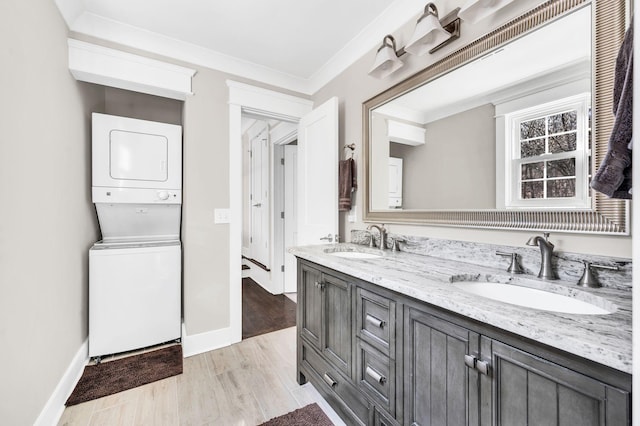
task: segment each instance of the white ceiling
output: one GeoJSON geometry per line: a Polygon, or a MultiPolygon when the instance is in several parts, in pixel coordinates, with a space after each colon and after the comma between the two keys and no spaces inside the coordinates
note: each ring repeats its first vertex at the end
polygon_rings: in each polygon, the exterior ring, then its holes
{"type": "Polygon", "coordinates": [[[158,54],[231,73],[304,93],[311,94],[381,42],[383,37],[419,15],[424,5],[424,0],[323,0],[238,0],[230,1],[208,0],[54,0],[72,31],[158,54]]]}

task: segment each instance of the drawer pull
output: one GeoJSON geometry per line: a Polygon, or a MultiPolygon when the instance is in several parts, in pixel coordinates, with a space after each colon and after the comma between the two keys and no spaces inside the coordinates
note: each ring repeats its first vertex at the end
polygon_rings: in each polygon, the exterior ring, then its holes
{"type": "Polygon", "coordinates": [[[328,374],[329,373],[325,373],[323,376],[324,381],[331,387],[333,388],[334,387],[337,385],[337,382],[331,378],[328,374]]]}
{"type": "Polygon", "coordinates": [[[387,381],[386,377],[380,374],[372,368],[369,366],[366,367],[365,373],[375,381],[382,385],[387,381]]]}
{"type": "Polygon", "coordinates": [[[369,314],[367,314],[365,320],[366,318],[366,322],[367,322],[378,328],[383,328],[385,325],[385,321],[379,319],[369,314]]]}

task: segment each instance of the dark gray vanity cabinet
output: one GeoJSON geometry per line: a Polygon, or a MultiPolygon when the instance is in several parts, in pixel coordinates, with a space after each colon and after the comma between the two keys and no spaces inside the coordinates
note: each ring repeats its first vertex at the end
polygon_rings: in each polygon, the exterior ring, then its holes
{"type": "Polygon", "coordinates": [[[631,376],[470,319],[304,260],[298,260],[298,379],[301,384],[309,380],[349,425],[405,426],[555,426],[570,425],[627,426],[631,424],[631,376]]]}

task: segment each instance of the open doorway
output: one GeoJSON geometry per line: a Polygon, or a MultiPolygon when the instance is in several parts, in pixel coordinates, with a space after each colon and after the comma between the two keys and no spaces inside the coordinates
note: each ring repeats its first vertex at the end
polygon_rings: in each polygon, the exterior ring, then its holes
{"type": "Polygon", "coordinates": [[[242,112],[243,173],[242,192],[243,215],[242,230],[243,277],[250,277],[267,291],[272,294],[295,293],[295,275],[291,277],[287,272],[295,272],[295,258],[285,250],[296,241],[296,220],[295,185],[297,138],[297,124],[290,122],[242,112]]]}
{"type": "Polygon", "coordinates": [[[295,205],[295,183],[297,140],[297,124],[254,114],[242,113],[242,151],[243,163],[242,196],[243,211],[242,224],[242,254],[243,258],[242,293],[242,339],[295,325],[295,267],[295,257],[286,252],[287,248],[295,244],[296,232],[295,205]],[[285,272],[289,269],[294,272],[287,285],[285,272]]]}

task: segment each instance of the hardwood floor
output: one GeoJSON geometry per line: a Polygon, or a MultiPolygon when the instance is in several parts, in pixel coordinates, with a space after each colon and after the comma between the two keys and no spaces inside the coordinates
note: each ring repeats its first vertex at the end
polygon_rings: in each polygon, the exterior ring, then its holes
{"type": "Polygon", "coordinates": [[[242,283],[242,338],[244,339],[288,327],[295,326],[296,322],[296,304],[287,297],[283,295],[273,295],[271,294],[250,278],[243,278],[242,283]]]}
{"type": "Polygon", "coordinates": [[[316,401],[336,425],[345,425],[336,414],[309,383],[299,387],[295,380],[296,370],[295,326],[244,340],[237,344],[184,359],[184,371],[182,375],[176,376],[113,395],[66,408],[58,425],[106,425],[110,426],[131,425],[229,425],[248,426],[257,425],[269,419],[289,412],[316,401]]]}

